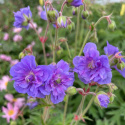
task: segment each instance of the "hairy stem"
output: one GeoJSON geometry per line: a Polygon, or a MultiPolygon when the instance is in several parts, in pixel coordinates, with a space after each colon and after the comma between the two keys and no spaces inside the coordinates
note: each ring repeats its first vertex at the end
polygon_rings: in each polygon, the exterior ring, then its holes
{"type": "Polygon", "coordinates": [[[72,58],[71,55],[69,48],[69,46],[67,42],[68,41],[65,42],[69,55],[69,57],[72,58]]]}
{"type": "MultiPolygon", "coordinates": [[[[78,115],[81,113],[84,105],[84,103],[86,96],[82,96],[82,99],[80,104],[75,114],[78,115]]],[[[70,125],[74,125],[72,124],[76,121],[73,119],[70,125]]]]}
{"type": "Polygon", "coordinates": [[[79,29],[80,17],[80,7],[78,7],[77,20],[76,35],[75,36],[75,56],[77,52],[77,47],[78,39],[79,29]]]}
{"type": "MultiPolygon", "coordinates": [[[[80,57],[82,53],[82,52],[87,41],[91,31],[91,29],[89,29],[89,30],[84,41],[80,51],[79,54],[80,57]]],[[[100,18],[99,19],[94,25],[94,28],[96,28],[96,27],[100,22],[102,20],[105,18],[109,18],[111,15],[111,14],[108,16],[104,16],[100,18]]]]}
{"type": "MultiPolygon", "coordinates": [[[[42,45],[44,57],[45,64],[47,64],[47,61],[45,48],[44,43],[42,43],[42,45]]],[[[30,20],[30,23],[35,31],[40,41],[40,36],[38,32],[32,22],[30,20]]]]}
{"type": "MultiPolygon", "coordinates": [[[[84,116],[92,104],[94,100],[95,96],[94,94],[86,108],[85,109],[82,113],[81,115],[84,116]]],[[[95,93],[97,93],[99,88],[98,86],[95,91],[95,93]]]]}
{"type": "Polygon", "coordinates": [[[58,29],[56,27],[55,34],[55,41],[53,54],[53,62],[57,61],[56,60],[56,50],[58,37],[58,29]]]}
{"type": "Polygon", "coordinates": [[[87,41],[91,31],[90,29],[86,36],[82,46],[79,53],[79,55],[80,57],[82,53],[85,45],[87,41]]]}
{"type": "Polygon", "coordinates": [[[65,4],[66,4],[66,0],[65,0],[62,5],[60,13],[61,12],[62,14],[65,4]]]}
{"type": "Polygon", "coordinates": [[[65,122],[67,109],[69,97],[67,94],[67,99],[65,103],[64,111],[63,120],[63,125],[65,125],[65,122]]]}

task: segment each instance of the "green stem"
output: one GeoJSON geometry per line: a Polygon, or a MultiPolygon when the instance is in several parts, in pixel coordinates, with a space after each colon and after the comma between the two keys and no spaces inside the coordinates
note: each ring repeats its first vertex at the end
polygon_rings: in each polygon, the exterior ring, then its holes
{"type": "Polygon", "coordinates": [[[69,57],[72,58],[71,55],[69,48],[69,46],[67,42],[68,41],[65,42],[69,55],[69,57]]]}
{"type": "Polygon", "coordinates": [[[91,31],[90,29],[86,36],[82,46],[80,52],[79,51],[79,55],[80,57],[82,53],[85,45],[87,41],[91,31]]]}
{"type": "Polygon", "coordinates": [[[57,61],[56,60],[56,50],[58,37],[58,29],[56,27],[55,34],[55,41],[53,54],[53,62],[57,61]]]}
{"type": "Polygon", "coordinates": [[[78,8],[77,19],[77,25],[76,30],[75,43],[75,56],[77,52],[77,48],[78,38],[79,29],[80,17],[79,19],[80,15],[80,7],[78,8]]]}
{"type": "Polygon", "coordinates": [[[67,98],[65,104],[64,110],[63,121],[63,125],[65,125],[65,122],[67,109],[69,97],[67,94],[67,98]]]}

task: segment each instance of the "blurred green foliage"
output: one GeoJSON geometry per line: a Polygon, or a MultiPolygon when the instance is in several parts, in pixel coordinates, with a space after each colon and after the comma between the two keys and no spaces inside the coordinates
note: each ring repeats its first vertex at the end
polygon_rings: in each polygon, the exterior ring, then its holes
{"type": "MultiPolygon", "coordinates": [[[[38,13],[37,8],[39,4],[38,0],[16,0],[18,1],[12,0],[5,0],[5,4],[1,5],[0,6],[0,54],[5,54],[10,56],[14,59],[18,59],[19,53],[29,44],[34,40],[36,44],[33,48],[33,52],[36,57],[38,64],[44,64],[42,48],[41,44],[37,36],[32,29],[28,30],[23,29],[20,34],[23,38],[22,42],[17,43],[13,42],[13,38],[14,34],[12,31],[14,19],[13,12],[19,10],[20,7],[30,6],[33,14],[33,21],[37,23],[37,25],[43,28],[41,35],[44,36],[45,28],[47,23],[41,19],[37,14],[38,13]],[[5,32],[9,33],[10,36],[8,41],[4,41],[3,38],[5,32]]],[[[125,55],[125,16],[120,16],[121,3],[111,4],[105,6],[95,5],[88,2],[87,7],[90,14],[89,18],[86,20],[80,19],[80,23],[78,39],[78,53],[91,23],[92,22],[96,22],[101,16],[106,15],[113,13],[112,19],[116,22],[117,27],[114,32],[109,31],[107,27],[108,24],[106,20],[101,21],[101,22],[97,27],[97,33],[98,41],[97,45],[99,50],[101,54],[105,54],[104,53],[103,49],[106,44],[107,39],[110,44],[117,46],[125,55]]],[[[86,115],[90,117],[93,121],[87,121],[86,125],[125,125],[125,79],[117,71],[113,70],[113,77],[112,82],[116,84],[119,89],[115,93],[116,97],[114,102],[106,109],[99,108],[93,104],[92,106],[86,115]]],[[[62,125],[63,109],[63,103],[60,103],[50,110],[51,114],[47,125],[62,125]]],[[[24,113],[24,117],[26,120],[26,125],[42,125],[41,116],[41,110],[34,109],[29,111],[27,107],[24,113]]],[[[68,125],[73,118],[73,114],[76,110],[79,104],[81,99],[81,95],[76,95],[71,97],[68,105],[67,124],[68,125]]],[[[70,33],[67,29],[60,29],[59,32],[59,37],[67,37],[71,53],[73,56],[75,44],[75,31],[70,33]]],[[[46,50],[49,55],[48,59],[48,63],[52,63],[52,52],[50,47],[51,45],[50,33],[51,33],[54,41],[55,30],[51,25],[48,34],[48,39],[46,43],[46,50]]],[[[10,63],[0,60],[0,79],[4,75],[9,75],[10,63]]],[[[62,53],[57,55],[57,61],[63,59],[71,63],[71,60],[69,59],[65,45],[61,44],[63,51],[62,53]]],[[[13,87],[13,82],[9,82],[8,89],[7,93],[13,93],[16,97],[25,96],[17,93],[13,87]]],[[[0,107],[6,104],[4,97],[5,91],[0,92],[0,107]]],[[[71,17],[72,13],[72,9],[65,7],[63,14],[71,17]]],[[[76,80],[74,85],[78,87],[86,87],[76,76],[76,80]]],[[[0,118],[0,125],[7,125],[5,119],[0,118]]],[[[54,7],[59,11],[61,6],[54,2],[54,7]]],[[[17,121],[17,125],[21,125],[23,124],[20,117],[19,117],[17,121]]],[[[87,96],[85,103],[85,107],[91,97],[92,96],[87,96]]],[[[76,25],[76,16],[72,18],[76,25]]],[[[84,123],[80,121],[79,125],[84,125],[84,123]]],[[[92,91],[94,90],[94,86],[91,90],[92,91]]],[[[82,6],[81,9],[82,11],[82,6]]]]}

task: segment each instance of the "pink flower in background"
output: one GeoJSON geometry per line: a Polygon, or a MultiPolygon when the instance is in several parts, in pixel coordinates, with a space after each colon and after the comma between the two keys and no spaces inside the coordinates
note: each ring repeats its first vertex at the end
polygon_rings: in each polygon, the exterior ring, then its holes
{"type": "Polygon", "coordinates": [[[42,27],[39,27],[38,30],[39,35],[42,31],[42,27]]]}
{"type": "Polygon", "coordinates": [[[11,61],[11,57],[4,54],[1,54],[0,57],[1,60],[7,61],[11,61]]]}
{"type": "Polygon", "coordinates": [[[18,42],[22,40],[22,36],[18,34],[14,36],[13,39],[14,42],[18,42]]]}
{"type": "Polygon", "coordinates": [[[37,6],[38,12],[39,17],[40,16],[42,11],[43,11],[42,7],[41,6],[37,6]]]}
{"type": "Polygon", "coordinates": [[[12,107],[14,106],[10,103],[8,103],[7,106],[7,108],[3,107],[2,108],[3,113],[5,113],[2,117],[7,119],[8,124],[10,121],[10,119],[15,120],[16,120],[16,116],[17,116],[19,110],[17,106],[12,107]]]}
{"type": "Polygon", "coordinates": [[[20,61],[16,59],[17,60],[11,60],[10,62],[11,66],[12,66],[18,63],[20,61]]]}
{"type": "Polygon", "coordinates": [[[26,47],[27,48],[32,48],[35,44],[34,40],[33,42],[26,47]]]}
{"type": "Polygon", "coordinates": [[[13,30],[14,33],[20,33],[22,29],[23,28],[18,28],[14,27],[13,30]]]}
{"type": "Polygon", "coordinates": [[[0,81],[0,91],[8,89],[7,88],[8,82],[10,81],[10,77],[8,76],[3,76],[1,80],[0,81]]]}
{"type": "MultiPolygon", "coordinates": [[[[37,25],[34,21],[33,24],[36,29],[37,27],[37,25]]],[[[33,28],[31,24],[28,25],[30,26],[28,27],[33,28]]]]}
{"type": "Polygon", "coordinates": [[[9,38],[9,34],[7,33],[5,33],[3,39],[5,41],[7,41],[9,38]]]}
{"type": "Polygon", "coordinates": [[[25,98],[14,98],[12,94],[6,94],[5,97],[5,99],[12,103],[14,103],[14,106],[18,106],[16,107],[21,108],[25,103],[25,98]]]}

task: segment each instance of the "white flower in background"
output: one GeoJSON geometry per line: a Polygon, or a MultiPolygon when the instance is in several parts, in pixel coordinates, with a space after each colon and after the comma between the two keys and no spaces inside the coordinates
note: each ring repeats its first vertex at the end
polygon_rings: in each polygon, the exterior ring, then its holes
{"type": "Polygon", "coordinates": [[[14,42],[18,42],[22,40],[22,36],[18,34],[14,36],[13,39],[14,42]]]}
{"type": "Polygon", "coordinates": [[[7,88],[8,82],[10,81],[10,77],[8,76],[3,76],[1,80],[0,81],[0,91],[8,89],[7,88]]]}
{"type": "Polygon", "coordinates": [[[23,28],[18,28],[14,27],[13,30],[14,33],[20,33],[22,29],[23,28]]]}
{"type": "Polygon", "coordinates": [[[9,38],[9,34],[7,33],[5,33],[3,39],[5,41],[7,41],[9,38]]]}

